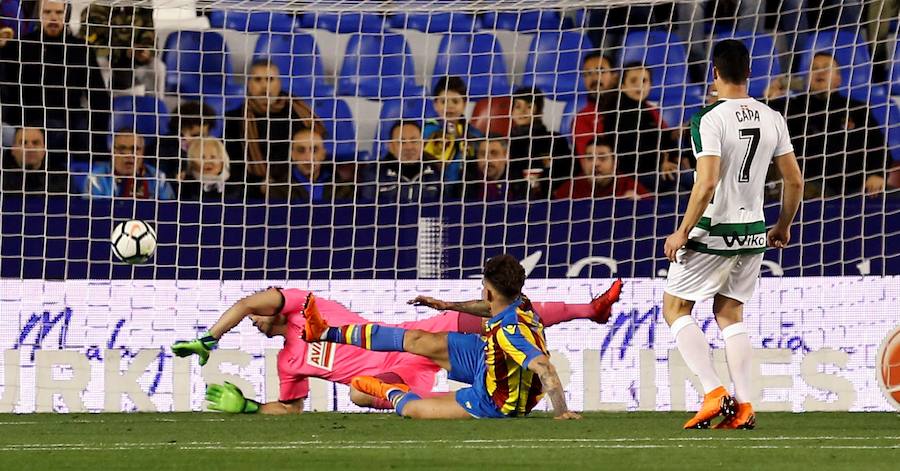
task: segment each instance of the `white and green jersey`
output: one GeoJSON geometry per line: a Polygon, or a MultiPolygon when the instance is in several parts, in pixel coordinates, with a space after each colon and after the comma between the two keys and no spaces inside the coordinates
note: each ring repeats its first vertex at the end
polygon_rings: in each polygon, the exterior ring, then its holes
{"type": "Polygon", "coordinates": [[[713,198],[699,222],[690,233],[687,248],[700,252],[724,255],[732,255],[764,252],[766,245],[763,207],[766,174],[773,157],[793,152],[784,117],[764,104],[752,98],[738,99],[722,99],[693,115],[690,128],[694,153],[698,160],[706,156],[717,156],[721,158],[719,178],[713,198]]]}

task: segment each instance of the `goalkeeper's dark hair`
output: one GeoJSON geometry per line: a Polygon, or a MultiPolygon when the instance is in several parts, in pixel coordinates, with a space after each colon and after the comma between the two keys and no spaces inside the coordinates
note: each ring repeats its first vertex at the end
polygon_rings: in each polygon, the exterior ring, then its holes
{"type": "Polygon", "coordinates": [[[750,57],[748,49],[741,41],[733,39],[725,39],[715,44],[713,48],[712,55],[713,65],[717,70],[720,77],[726,82],[737,85],[745,84],[749,78],[750,70],[750,57]]]}
{"type": "Polygon", "coordinates": [[[520,295],[526,277],[525,270],[515,257],[508,254],[503,254],[490,258],[485,265],[483,275],[485,280],[490,283],[493,288],[506,298],[512,300],[520,295]]]}

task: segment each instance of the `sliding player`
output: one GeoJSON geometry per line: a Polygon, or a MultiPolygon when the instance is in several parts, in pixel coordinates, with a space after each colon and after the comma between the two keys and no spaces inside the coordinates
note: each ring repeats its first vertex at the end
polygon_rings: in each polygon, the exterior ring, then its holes
{"type": "Polygon", "coordinates": [[[685,362],[702,383],[704,399],[699,411],[683,428],[708,428],[711,420],[720,414],[726,417],[716,428],[754,428],[755,418],[750,402],[751,346],[742,320],[743,304],[752,297],[766,245],[782,249],[790,241],[790,226],[797,211],[802,193],[803,182],[783,116],[747,95],[747,82],[750,71],[749,53],[741,41],[723,40],[713,47],[713,73],[719,100],[696,114],[691,120],[691,134],[697,162],[697,176],[681,226],[665,240],[664,253],[671,262],[665,291],[663,313],[685,362]],[[727,362],[736,393],[730,396],[715,372],[706,338],[691,316],[694,303],[714,297],[713,311],[724,338],[727,362]],[[775,226],[766,234],[763,205],[767,171],[772,157],[785,182],[781,214],[775,226]]]}
{"type": "MultiPolygon", "coordinates": [[[[202,338],[186,342],[177,342],[172,347],[173,353],[181,357],[197,354],[203,366],[220,338],[246,317],[250,317],[255,327],[268,337],[283,336],[284,345],[278,356],[278,369],[281,387],[278,401],[261,404],[245,398],[238,388],[230,384],[209,386],[207,394],[211,409],[229,412],[257,412],[271,414],[300,413],[308,393],[308,377],[315,377],[348,385],[354,376],[375,376],[387,382],[405,384],[422,397],[430,397],[439,366],[426,358],[408,353],[371,352],[337,344],[308,344],[299,336],[305,321],[302,314],[309,291],[271,288],[241,299],[225,312],[202,338]]],[[[602,324],[609,320],[612,304],[618,300],[623,282],[617,280],[607,292],[586,304],[536,303],[547,326],[579,318],[586,318],[602,324]]],[[[429,319],[399,324],[403,327],[420,329],[432,332],[455,331],[482,334],[484,330],[483,318],[461,312],[449,312],[429,319]]],[[[317,309],[327,321],[336,324],[363,323],[367,321],[337,302],[317,297],[316,302],[317,309]]],[[[427,298],[418,298],[409,303],[427,305],[441,309],[470,310],[478,313],[484,304],[480,301],[448,303],[427,298]]],[[[374,398],[351,388],[350,399],[359,406],[389,409],[393,407],[389,401],[374,398]]]]}
{"type": "MultiPolygon", "coordinates": [[[[568,410],[562,386],[555,369],[549,360],[541,322],[530,302],[521,292],[525,279],[525,271],[516,259],[509,255],[499,255],[488,260],[484,267],[482,299],[489,305],[488,331],[485,336],[452,332],[433,332],[372,324],[359,324],[330,327],[319,311],[314,298],[305,313],[306,325],[303,334],[308,342],[328,342],[353,345],[373,351],[414,353],[430,359],[448,371],[450,379],[467,383],[472,386],[454,392],[424,398],[405,384],[391,382],[372,376],[353,377],[352,384],[356,389],[376,397],[390,400],[398,415],[415,418],[440,419],[485,418],[526,416],[545,394],[549,396],[557,419],[579,419],[580,415],[568,410]]],[[[618,281],[612,289],[617,290],[621,287],[618,281]]]]}

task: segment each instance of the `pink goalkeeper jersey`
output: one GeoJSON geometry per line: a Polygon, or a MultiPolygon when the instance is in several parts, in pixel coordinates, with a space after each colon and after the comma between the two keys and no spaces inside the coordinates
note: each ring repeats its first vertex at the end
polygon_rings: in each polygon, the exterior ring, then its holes
{"type": "MultiPolygon", "coordinates": [[[[314,377],[348,385],[353,377],[364,375],[376,375],[388,372],[398,374],[413,391],[421,396],[431,396],[436,373],[441,369],[438,365],[424,357],[403,352],[377,352],[365,350],[354,346],[324,342],[308,343],[299,336],[306,319],[299,313],[309,291],[294,289],[281,289],[285,302],[282,311],[288,322],[284,345],[278,356],[278,370],[280,382],[279,400],[288,401],[307,397],[309,392],[308,377],[314,377]]],[[[316,301],[317,308],[330,326],[371,323],[337,302],[319,297],[316,301]]],[[[458,316],[454,314],[445,314],[424,320],[404,323],[400,327],[420,329],[435,332],[452,331],[458,328],[458,316]]]]}

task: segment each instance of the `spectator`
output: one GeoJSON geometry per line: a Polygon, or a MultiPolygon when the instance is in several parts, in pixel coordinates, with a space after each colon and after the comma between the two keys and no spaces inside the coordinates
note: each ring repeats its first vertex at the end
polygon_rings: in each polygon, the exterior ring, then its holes
{"type": "Polygon", "coordinates": [[[465,191],[464,198],[468,200],[490,202],[496,201],[519,200],[524,199],[527,195],[527,186],[521,185],[525,182],[521,179],[518,185],[510,182],[509,173],[509,145],[506,138],[494,137],[489,137],[478,142],[474,161],[467,162],[465,191]]]}
{"type": "Polygon", "coordinates": [[[232,161],[232,180],[246,182],[248,197],[262,197],[261,185],[269,180],[269,175],[283,175],[287,173],[291,156],[292,122],[307,128],[314,128],[320,137],[326,132],[310,107],[303,100],[293,99],[282,91],[281,75],[277,66],[265,59],[254,62],[251,66],[247,82],[247,98],[243,106],[226,114],[225,135],[228,154],[237,160],[232,161]]]}
{"type": "Polygon", "coordinates": [[[112,141],[112,162],[99,162],[94,164],[90,174],[86,181],[84,192],[93,197],[127,197],[139,199],[149,199],[170,200],[175,198],[174,192],[167,180],[165,174],[146,162],[144,158],[144,148],[145,142],[143,137],[131,131],[115,131],[112,141]]]}
{"type": "Polygon", "coordinates": [[[165,66],[155,53],[156,39],[153,21],[153,8],[122,6],[115,7],[93,3],[82,11],[80,34],[92,48],[96,55],[96,59],[103,72],[105,81],[111,86],[114,95],[141,95],[150,94],[162,97],[165,91],[165,66]]]}
{"type": "Polygon", "coordinates": [[[619,81],[618,73],[613,69],[611,58],[598,52],[592,52],[585,57],[582,64],[582,78],[588,99],[584,107],[577,113],[574,124],[574,147],[577,155],[583,155],[586,147],[594,137],[604,132],[604,121],[601,114],[616,108],[616,87],[619,81]]]}
{"type": "Polygon", "coordinates": [[[441,195],[441,166],[431,159],[425,160],[421,128],[417,123],[410,121],[398,121],[391,127],[391,140],[388,144],[388,152],[383,161],[378,163],[377,192],[377,201],[406,203],[413,202],[439,200],[441,195]]]}
{"type": "Polygon", "coordinates": [[[325,148],[322,133],[315,129],[311,129],[302,125],[297,125],[292,136],[290,154],[291,164],[287,175],[273,174],[272,179],[268,186],[267,193],[270,199],[275,200],[300,201],[315,203],[329,203],[335,200],[352,200],[354,196],[354,182],[336,181],[325,148]]]}
{"type": "Polygon", "coordinates": [[[65,147],[71,152],[86,151],[91,138],[85,132],[89,122],[97,138],[95,144],[100,148],[109,119],[110,99],[93,55],[88,53],[87,44],[67,31],[66,20],[67,3],[61,1],[43,0],[40,7],[41,28],[16,40],[8,41],[0,52],[0,100],[3,104],[3,119],[16,126],[22,123],[43,123],[48,130],[48,143],[50,148],[65,147]],[[82,109],[82,98],[89,102],[89,110],[82,109]]]}
{"type": "Polygon", "coordinates": [[[65,193],[67,189],[67,173],[65,169],[53,169],[48,166],[45,138],[43,130],[37,127],[19,127],[15,132],[13,147],[3,152],[0,174],[1,188],[4,193],[65,193]]]}
{"type": "MultiPolygon", "coordinates": [[[[624,66],[621,87],[617,98],[618,106],[617,111],[604,114],[604,127],[607,133],[615,133],[619,173],[630,176],[637,176],[646,185],[656,189],[658,173],[665,180],[674,181],[679,167],[675,161],[670,159],[669,153],[676,148],[670,132],[665,130],[666,126],[657,107],[647,100],[651,86],[650,70],[640,64],[631,63],[624,66]]],[[[578,155],[587,155],[586,151],[578,155]]]]}
{"type": "Polygon", "coordinates": [[[566,139],[549,131],[542,122],[544,103],[544,96],[537,90],[533,93],[528,89],[522,88],[515,91],[511,117],[512,123],[509,153],[513,171],[510,175],[514,178],[525,177],[530,188],[529,193],[532,198],[549,198],[552,192],[573,176],[573,162],[570,149],[566,139]],[[516,174],[514,170],[519,170],[521,174],[516,174]]]}
{"type": "Polygon", "coordinates": [[[180,103],[177,110],[171,115],[171,120],[167,128],[173,132],[158,136],[149,136],[148,143],[155,141],[158,169],[172,176],[173,180],[182,181],[186,176],[188,161],[187,151],[193,141],[199,137],[208,137],[215,126],[218,118],[212,108],[197,101],[186,100],[180,103]]]}
{"type": "Polygon", "coordinates": [[[617,166],[616,155],[611,141],[599,135],[595,140],[586,147],[586,154],[578,159],[581,174],[572,180],[566,182],[554,192],[554,198],[559,199],[607,198],[609,197],[633,199],[637,200],[649,195],[649,191],[635,179],[626,175],[619,175],[616,170],[617,166]]]}
{"type": "Polygon", "coordinates": [[[461,181],[464,162],[472,155],[472,150],[467,144],[467,139],[480,137],[480,133],[468,125],[465,119],[465,115],[467,99],[466,95],[467,91],[464,81],[458,77],[442,77],[434,87],[434,106],[440,118],[436,120],[428,120],[424,126],[423,133],[425,140],[425,151],[443,164],[442,174],[445,182],[452,183],[461,181]]]}
{"type": "Polygon", "coordinates": [[[187,152],[188,163],[184,176],[181,180],[179,187],[179,200],[235,200],[242,198],[241,185],[228,182],[230,175],[230,159],[223,143],[219,140],[214,138],[201,137],[192,140],[187,152]]]}
{"type": "Polygon", "coordinates": [[[808,92],[769,102],[773,109],[786,113],[788,126],[797,155],[801,157],[801,164],[806,182],[805,197],[809,198],[859,194],[864,191],[869,195],[881,194],[885,191],[886,145],[884,136],[878,125],[872,117],[867,104],[842,96],[839,92],[842,82],[839,65],[828,52],[820,52],[814,55],[808,80],[808,92]]]}

